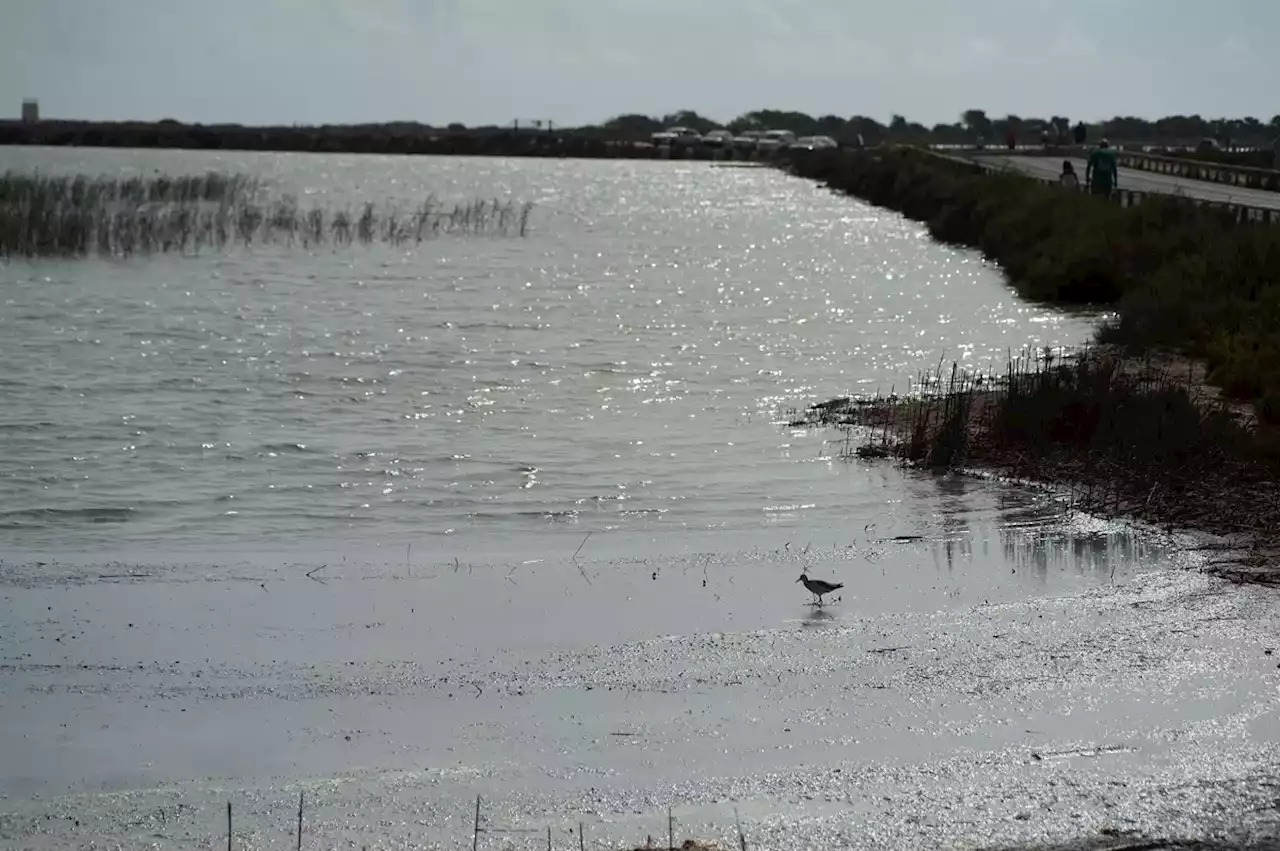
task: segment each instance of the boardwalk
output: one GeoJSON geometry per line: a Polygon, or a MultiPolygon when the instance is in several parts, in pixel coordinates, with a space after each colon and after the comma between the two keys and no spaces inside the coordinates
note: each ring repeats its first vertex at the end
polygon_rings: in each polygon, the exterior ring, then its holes
{"type": "MultiPolygon", "coordinates": [[[[1146,193],[1181,194],[1209,202],[1230,203],[1280,211],[1280,193],[1201,181],[1122,167],[1119,173],[1119,188],[1146,193]]],[[[985,154],[974,158],[997,165],[1005,165],[1035,177],[1052,179],[1061,172],[1062,159],[1044,156],[1013,156],[985,154]]],[[[1083,182],[1086,164],[1083,159],[1070,158],[1083,182]]]]}

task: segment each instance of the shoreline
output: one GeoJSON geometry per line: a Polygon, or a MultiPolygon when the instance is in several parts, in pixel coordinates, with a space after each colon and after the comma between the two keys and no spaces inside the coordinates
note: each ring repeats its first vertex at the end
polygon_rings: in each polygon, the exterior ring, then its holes
{"type": "Polygon", "coordinates": [[[649,141],[585,132],[569,128],[554,131],[528,128],[488,128],[469,130],[452,130],[414,125],[382,125],[339,127],[272,127],[187,125],[175,122],[123,122],[101,123],[51,120],[32,125],[0,122],[0,151],[7,147],[68,147],[121,149],[428,156],[468,156],[612,159],[684,159],[714,161],[768,161],[772,159],[730,149],[684,146],[674,149],[658,146],[649,141]]]}
{"type": "Polygon", "coordinates": [[[471,841],[476,795],[483,795],[481,847],[500,848],[503,835],[541,840],[550,824],[557,848],[576,847],[580,822],[593,848],[666,847],[669,813],[681,834],[734,846],[736,808],[750,848],[840,847],[862,831],[868,848],[910,847],[932,836],[935,847],[1020,847],[1037,839],[1060,841],[1109,832],[1135,838],[1220,835],[1233,824],[1216,813],[1265,812],[1267,788],[1237,783],[1276,764],[1274,735],[1243,741],[1233,730],[1271,708],[1265,684],[1274,680],[1272,596],[1169,565],[1163,553],[1129,549],[1118,576],[1103,563],[1053,589],[1037,587],[1038,557],[1001,561],[1003,548],[902,541],[871,565],[853,557],[836,569],[854,592],[819,612],[792,583],[803,564],[827,571],[837,552],[765,554],[748,564],[728,553],[704,574],[685,557],[662,566],[582,559],[590,584],[570,562],[522,566],[509,584],[504,567],[436,571],[409,581],[305,574],[301,565],[260,589],[256,576],[180,584],[137,581],[11,591],[12,646],[28,655],[9,670],[19,702],[5,706],[5,721],[28,734],[16,742],[13,762],[51,773],[42,785],[11,775],[1,822],[30,848],[163,839],[176,847],[202,847],[226,834],[226,802],[234,802],[236,838],[287,837],[295,828],[300,790],[306,795],[304,844],[451,847],[471,841]],[[942,575],[949,586],[922,597],[894,593],[895,585],[934,586],[942,575]],[[90,752],[97,758],[79,771],[70,756],[90,752]],[[482,622],[497,609],[506,628],[482,622]],[[1020,581],[1031,594],[1000,591],[1020,581]],[[956,800],[956,786],[980,793],[956,800]]]}
{"type": "Polygon", "coordinates": [[[881,457],[931,469],[979,468],[992,474],[1068,488],[1073,505],[1108,518],[1132,517],[1161,527],[1245,539],[1247,555],[1215,565],[1216,573],[1234,579],[1270,583],[1280,580],[1280,375],[1273,353],[1280,352],[1280,336],[1268,319],[1280,296],[1271,273],[1280,255],[1280,229],[1235,223],[1212,211],[1169,197],[1127,208],[1016,175],[977,175],[965,164],[899,151],[858,155],[795,157],[790,171],[923,223],[935,239],[979,250],[999,266],[1021,296],[1043,304],[1107,306],[1119,317],[1100,327],[1091,346],[1064,361],[1032,353],[1013,359],[999,377],[938,369],[932,389],[908,399],[830,400],[811,408],[801,421],[875,434],[853,452],[862,457],[881,457]]]}
{"type": "Polygon", "coordinates": [[[963,373],[953,364],[947,377],[940,370],[929,383],[939,390],[904,396],[840,397],[815,404],[791,421],[790,426],[831,427],[846,432],[844,458],[887,459],[909,467],[1026,483],[1059,490],[1070,508],[1111,520],[1131,519],[1165,531],[1210,536],[1203,549],[1241,554],[1206,563],[1209,573],[1237,582],[1280,585],[1280,491],[1270,470],[1259,466],[1254,443],[1275,439],[1275,427],[1260,423],[1248,406],[1227,399],[1207,381],[1204,363],[1168,351],[1127,352],[1117,346],[1097,345],[1063,356],[1030,354],[1011,360],[1003,377],[963,373]]]}

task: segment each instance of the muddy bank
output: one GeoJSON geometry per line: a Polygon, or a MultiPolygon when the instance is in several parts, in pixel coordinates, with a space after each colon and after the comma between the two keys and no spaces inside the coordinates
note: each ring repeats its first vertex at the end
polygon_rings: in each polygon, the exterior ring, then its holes
{"type": "Polygon", "coordinates": [[[1208,382],[1205,365],[1175,353],[1156,351],[1135,354],[1113,346],[1096,346],[1072,353],[1034,352],[1011,361],[1003,375],[965,373],[953,365],[921,380],[919,393],[908,397],[840,398],[812,406],[790,424],[831,426],[845,430],[844,455],[865,458],[894,458],[906,464],[937,470],[972,470],[996,477],[1058,486],[1073,508],[1106,517],[1134,519],[1170,531],[1201,532],[1220,538],[1224,557],[1207,563],[1216,573],[1237,580],[1280,582],[1280,437],[1275,426],[1258,420],[1251,405],[1230,401],[1208,382]]]}
{"type": "Polygon", "coordinates": [[[1277,766],[1275,596],[1268,589],[1234,587],[1177,565],[1195,562],[1176,542],[1148,541],[1116,526],[1040,518],[1024,506],[999,529],[977,525],[957,504],[1010,499],[1023,490],[959,477],[911,477],[931,502],[886,509],[904,494],[896,485],[877,494],[878,517],[856,517],[826,538],[755,549],[710,550],[704,540],[668,557],[602,557],[611,535],[567,539],[541,562],[537,546],[507,561],[399,551],[386,562],[235,563],[184,570],[148,563],[57,568],[0,565],[1,722],[12,731],[0,781],[0,847],[221,847],[232,802],[236,849],[292,847],[300,792],[305,792],[304,847],[469,848],[478,794],[483,798],[481,849],[544,848],[549,826],[556,849],[576,848],[580,822],[592,848],[662,847],[673,814],[676,834],[735,847],[739,819],[751,848],[974,847],[1091,835],[1223,837],[1274,827],[1277,766]],[[815,608],[795,580],[801,572],[845,582],[844,597],[815,608]]]}

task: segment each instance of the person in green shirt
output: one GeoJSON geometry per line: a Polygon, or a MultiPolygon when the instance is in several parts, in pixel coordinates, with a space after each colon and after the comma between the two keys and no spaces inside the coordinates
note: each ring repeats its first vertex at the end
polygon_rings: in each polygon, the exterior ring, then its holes
{"type": "Polygon", "coordinates": [[[1093,194],[1108,196],[1114,191],[1118,182],[1118,166],[1115,152],[1109,145],[1107,140],[1103,139],[1098,146],[1088,156],[1086,169],[1085,182],[1093,194]]]}

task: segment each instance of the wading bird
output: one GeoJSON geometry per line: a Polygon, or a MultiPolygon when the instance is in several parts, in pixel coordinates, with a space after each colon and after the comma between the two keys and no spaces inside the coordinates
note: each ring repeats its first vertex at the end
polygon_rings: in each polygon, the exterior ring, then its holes
{"type": "Polygon", "coordinates": [[[796,582],[802,582],[806,588],[817,597],[817,605],[822,605],[822,596],[829,593],[844,587],[842,583],[830,583],[823,580],[810,579],[807,575],[802,573],[796,582]]]}

